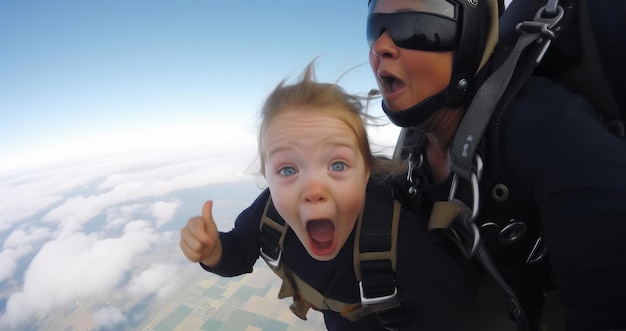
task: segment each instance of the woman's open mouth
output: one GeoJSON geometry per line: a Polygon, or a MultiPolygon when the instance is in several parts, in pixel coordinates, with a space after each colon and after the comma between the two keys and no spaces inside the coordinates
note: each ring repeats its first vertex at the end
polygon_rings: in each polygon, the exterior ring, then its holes
{"type": "Polygon", "coordinates": [[[332,221],[328,219],[317,219],[315,220],[311,220],[307,222],[306,227],[309,237],[309,247],[312,253],[321,256],[327,255],[333,252],[336,244],[335,237],[335,227],[332,221]]]}
{"type": "Polygon", "coordinates": [[[392,76],[386,75],[380,75],[379,79],[383,94],[388,98],[395,93],[399,91],[405,87],[405,85],[403,81],[392,76]]]}
{"type": "Polygon", "coordinates": [[[404,87],[404,82],[401,80],[393,76],[387,75],[382,75],[378,77],[380,81],[383,89],[383,92],[388,93],[393,93],[399,90],[404,87]]]}

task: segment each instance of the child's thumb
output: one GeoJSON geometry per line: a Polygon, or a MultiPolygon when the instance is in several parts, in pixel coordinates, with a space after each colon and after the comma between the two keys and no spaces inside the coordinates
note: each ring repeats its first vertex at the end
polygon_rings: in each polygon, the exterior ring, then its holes
{"type": "Polygon", "coordinates": [[[208,229],[215,227],[214,222],[212,215],[212,208],[213,202],[212,200],[208,200],[203,204],[202,211],[202,217],[207,228],[208,229]]]}

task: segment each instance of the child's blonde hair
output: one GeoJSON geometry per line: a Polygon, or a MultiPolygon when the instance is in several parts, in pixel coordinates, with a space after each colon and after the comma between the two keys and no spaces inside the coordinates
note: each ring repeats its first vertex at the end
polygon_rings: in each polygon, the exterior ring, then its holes
{"type": "Polygon", "coordinates": [[[360,96],[348,93],[337,84],[321,83],[315,80],[314,66],[315,60],[313,60],[305,68],[298,82],[287,86],[286,79],[282,80],[270,94],[261,109],[261,123],[258,136],[258,151],[260,158],[260,175],[265,173],[266,150],[263,139],[268,126],[274,117],[286,111],[315,111],[324,112],[344,122],[352,131],[355,135],[360,151],[364,158],[367,169],[374,173],[391,173],[401,169],[400,164],[376,157],[372,154],[366,128],[366,122],[370,122],[375,119],[366,113],[366,108],[373,96],[372,92],[366,96],[360,96]]]}

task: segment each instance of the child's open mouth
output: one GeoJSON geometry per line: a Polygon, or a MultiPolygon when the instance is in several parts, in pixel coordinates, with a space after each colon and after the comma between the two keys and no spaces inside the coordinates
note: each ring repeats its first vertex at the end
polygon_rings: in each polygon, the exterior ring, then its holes
{"type": "Polygon", "coordinates": [[[317,255],[321,256],[329,254],[334,251],[335,243],[335,228],[333,222],[328,219],[309,220],[306,226],[309,237],[309,245],[312,252],[317,255]]]}

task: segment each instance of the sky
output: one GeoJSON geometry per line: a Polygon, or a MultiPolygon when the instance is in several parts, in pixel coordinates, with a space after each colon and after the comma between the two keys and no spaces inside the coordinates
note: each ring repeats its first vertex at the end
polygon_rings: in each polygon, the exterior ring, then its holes
{"type": "MultiPolygon", "coordinates": [[[[59,330],[71,322],[59,317],[79,315],[74,330],[134,330],[141,325],[196,280],[210,275],[186,260],[178,248],[179,230],[190,216],[198,215],[203,201],[214,199],[213,215],[220,230],[229,230],[235,217],[259,194],[263,184],[255,174],[257,114],[265,96],[284,78],[295,79],[309,62],[317,58],[317,80],[338,83],[349,92],[365,95],[376,85],[368,63],[368,49],[365,38],[366,0],[266,1],[244,0],[92,0],[0,0],[0,330],[59,330]]],[[[374,151],[390,152],[400,129],[388,125],[369,129],[374,151]]],[[[385,122],[378,102],[368,112],[385,122]]]]}
{"type": "MultiPolygon", "coordinates": [[[[147,300],[158,309],[198,277],[205,277],[206,273],[184,259],[178,248],[179,230],[190,216],[197,215],[205,199],[215,199],[213,214],[220,229],[229,229],[235,216],[252,202],[262,187],[254,173],[258,111],[266,95],[283,78],[296,78],[310,61],[317,58],[317,80],[340,83],[348,92],[364,94],[376,86],[368,64],[368,48],[364,36],[366,1],[229,0],[225,1],[104,0],[88,1],[0,0],[0,330],[44,330],[41,324],[85,302],[97,303],[87,319],[96,329],[132,329],[147,318],[140,313],[147,300]]],[[[399,129],[389,125],[369,130],[373,141],[382,150],[395,142],[399,129]]],[[[378,104],[370,108],[370,115],[383,116],[378,104]]]]}
{"type": "MultiPolygon", "coordinates": [[[[254,134],[257,112],[266,94],[283,78],[297,76],[308,62],[318,57],[318,79],[333,82],[350,70],[338,83],[352,93],[365,93],[376,86],[368,64],[368,52],[364,29],[367,6],[364,0],[337,1],[325,0],[304,2],[287,0],[265,1],[242,0],[222,1],[146,1],[82,1],[2,0],[0,4],[0,160],[0,174],[36,165],[62,162],[79,157],[158,146],[201,145],[208,139],[229,139],[233,132],[254,134]]],[[[375,114],[381,107],[371,107],[375,114]]]]}

